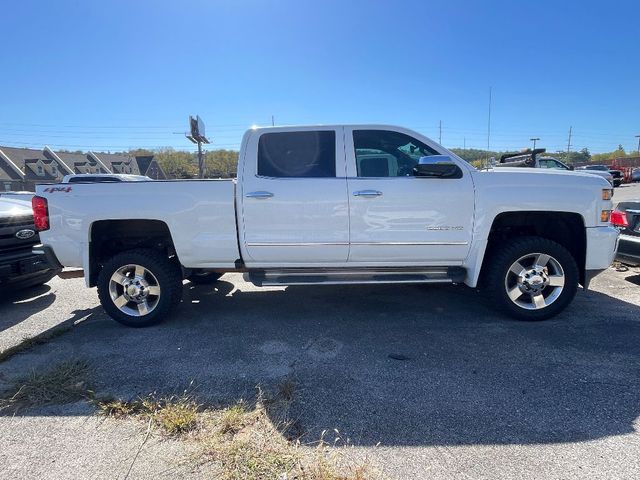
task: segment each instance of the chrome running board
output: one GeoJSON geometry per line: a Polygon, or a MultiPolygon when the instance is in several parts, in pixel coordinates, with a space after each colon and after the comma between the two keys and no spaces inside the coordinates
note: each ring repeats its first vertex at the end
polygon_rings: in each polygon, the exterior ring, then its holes
{"type": "Polygon", "coordinates": [[[407,283],[459,283],[463,281],[466,275],[466,270],[461,267],[409,267],[407,268],[394,268],[312,269],[296,268],[272,270],[253,270],[244,274],[244,279],[258,286],[307,285],[374,284],[407,283]]]}

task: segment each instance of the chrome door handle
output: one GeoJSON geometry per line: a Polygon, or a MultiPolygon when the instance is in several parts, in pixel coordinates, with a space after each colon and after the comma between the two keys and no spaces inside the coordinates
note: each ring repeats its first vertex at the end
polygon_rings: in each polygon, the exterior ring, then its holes
{"type": "Polygon", "coordinates": [[[245,194],[246,199],[247,198],[257,198],[259,199],[270,198],[274,196],[274,194],[270,192],[264,191],[254,191],[256,192],[252,192],[245,194]]]}
{"type": "Polygon", "coordinates": [[[382,191],[372,190],[360,190],[362,191],[357,191],[353,192],[353,196],[371,197],[381,196],[382,195],[382,191]]]}

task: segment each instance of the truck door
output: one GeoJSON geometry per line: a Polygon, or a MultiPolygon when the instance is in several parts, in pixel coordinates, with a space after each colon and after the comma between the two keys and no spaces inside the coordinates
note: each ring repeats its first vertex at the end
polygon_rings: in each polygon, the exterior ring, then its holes
{"type": "Polygon", "coordinates": [[[465,167],[461,178],[433,178],[417,177],[413,175],[413,168],[421,157],[438,154],[437,145],[416,137],[412,132],[369,128],[345,127],[345,134],[350,212],[350,245],[349,263],[385,262],[390,265],[460,265],[469,251],[473,225],[474,201],[474,188],[470,174],[465,167]]]}
{"type": "Polygon", "coordinates": [[[343,128],[321,127],[291,129],[281,128],[259,130],[250,135],[245,146],[241,180],[238,189],[240,238],[243,255],[248,266],[311,266],[321,263],[346,263],[349,246],[349,215],[347,199],[343,128]]]}

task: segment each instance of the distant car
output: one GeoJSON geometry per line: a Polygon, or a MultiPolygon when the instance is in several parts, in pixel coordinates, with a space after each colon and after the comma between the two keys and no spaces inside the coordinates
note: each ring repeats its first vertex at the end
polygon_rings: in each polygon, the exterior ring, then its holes
{"type": "Polygon", "coordinates": [[[588,165],[586,166],[578,167],[577,170],[585,170],[591,172],[605,172],[609,173],[612,177],[612,185],[615,187],[619,187],[622,183],[623,177],[622,172],[618,170],[614,170],[610,169],[607,165],[588,165]]]}
{"type": "Polygon", "coordinates": [[[127,182],[154,181],[149,177],[141,175],[121,174],[76,174],[72,175],[67,175],[63,178],[62,183],[102,183],[127,182]]]}
{"type": "Polygon", "coordinates": [[[611,223],[620,229],[619,244],[615,259],[624,264],[634,266],[640,266],[640,200],[633,200],[635,201],[620,202],[616,208],[611,214],[611,223]]]}
{"type": "MultiPolygon", "coordinates": [[[[538,155],[547,151],[543,148],[528,150],[516,153],[502,155],[499,162],[493,166],[498,167],[515,167],[542,168],[560,170],[574,170],[574,167],[565,164],[559,160],[552,157],[540,157],[538,155]]],[[[587,169],[580,167],[577,169],[587,173],[604,177],[613,187],[615,182],[612,174],[605,167],[605,171],[598,169],[587,169]]]]}
{"type": "Polygon", "coordinates": [[[631,182],[640,182],[640,168],[634,168],[631,173],[631,182]]]}
{"type": "Polygon", "coordinates": [[[16,195],[8,195],[4,193],[0,196],[0,292],[5,293],[16,289],[39,285],[48,281],[60,271],[61,266],[46,256],[32,253],[32,247],[39,243],[39,236],[34,225],[31,200],[33,193],[20,193],[16,195]]]}
{"type": "Polygon", "coordinates": [[[28,191],[6,191],[4,192],[0,192],[0,198],[11,198],[20,200],[24,200],[30,202],[35,193],[28,191]]]}

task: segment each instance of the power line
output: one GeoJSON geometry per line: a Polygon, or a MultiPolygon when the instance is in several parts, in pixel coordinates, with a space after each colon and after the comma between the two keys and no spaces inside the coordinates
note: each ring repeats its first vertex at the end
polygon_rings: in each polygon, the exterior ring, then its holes
{"type": "MultiPolygon", "coordinates": [[[[143,148],[152,149],[163,148],[188,149],[189,145],[162,144],[152,145],[138,145],[134,143],[126,145],[113,145],[77,144],[61,144],[53,143],[48,146],[59,148],[66,148],[70,147],[91,149],[102,148],[108,149],[123,148],[143,148]]],[[[1,146],[11,147],[14,145],[21,145],[17,148],[29,148],[38,150],[42,149],[42,144],[38,144],[34,142],[19,142],[3,140],[0,139],[1,146]]],[[[213,144],[214,147],[235,146],[239,146],[240,142],[235,143],[219,144],[213,144]]]]}

